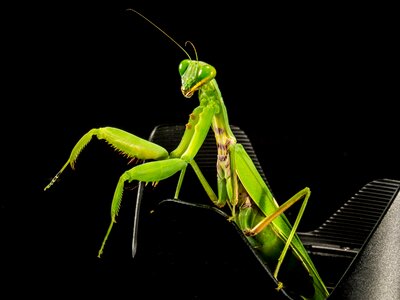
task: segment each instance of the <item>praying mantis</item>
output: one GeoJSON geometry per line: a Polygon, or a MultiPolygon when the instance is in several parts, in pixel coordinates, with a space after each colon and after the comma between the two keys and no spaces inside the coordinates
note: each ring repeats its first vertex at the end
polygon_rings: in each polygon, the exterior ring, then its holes
{"type": "Polygon", "coordinates": [[[82,151],[94,137],[107,143],[129,159],[143,162],[122,173],[117,183],[111,205],[111,221],[97,256],[102,255],[108,238],[118,215],[123,195],[125,184],[135,181],[156,184],[179,173],[179,175],[173,199],[178,200],[188,165],[192,168],[215,208],[228,210],[227,220],[234,223],[260,258],[272,271],[277,284],[276,290],[287,290],[292,294],[304,299],[327,299],[329,293],[316,268],[296,232],[311,193],[308,187],[304,188],[280,206],[275,199],[271,191],[259,173],[250,157],[242,145],[238,143],[230,127],[227,110],[216,80],[216,69],[208,63],[196,59],[192,60],[187,51],[156,25],[140,13],[132,9],[127,9],[142,17],[173,41],[189,57],[181,61],[178,69],[181,77],[181,90],[184,97],[191,98],[197,91],[200,104],[191,112],[179,145],[170,153],[162,146],[115,127],[93,128],[81,137],[73,148],[67,161],[44,189],[49,190],[68,166],[74,169],[78,157],[82,151]],[[196,156],[204,141],[211,127],[214,132],[217,150],[216,167],[218,192],[216,194],[196,162],[196,156]],[[280,278],[280,271],[290,273],[291,269],[301,269],[307,278],[308,288],[296,290],[280,278]],[[297,217],[292,226],[283,213],[298,201],[302,201],[297,217]]]}

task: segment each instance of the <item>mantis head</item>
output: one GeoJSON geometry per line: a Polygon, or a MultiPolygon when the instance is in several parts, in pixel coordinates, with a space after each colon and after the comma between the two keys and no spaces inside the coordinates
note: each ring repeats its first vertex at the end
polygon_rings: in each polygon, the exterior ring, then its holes
{"type": "Polygon", "coordinates": [[[179,67],[179,71],[181,78],[182,83],[181,88],[182,93],[186,98],[190,98],[194,93],[196,91],[202,86],[211,80],[216,76],[216,69],[212,66],[206,63],[196,60],[185,59],[180,63],[179,67]]]}
{"type": "Polygon", "coordinates": [[[192,60],[187,51],[183,47],[164,31],[154,23],[143,15],[137,11],[133,9],[127,9],[128,11],[132,11],[140,16],[152,25],[167,37],[183,51],[187,56],[189,58],[182,61],[179,66],[179,71],[182,81],[181,90],[183,94],[186,98],[190,98],[194,93],[216,76],[216,71],[214,67],[206,63],[199,61],[197,55],[196,50],[191,42],[187,41],[185,45],[188,43],[192,45],[195,51],[196,55],[196,60],[192,60]]]}
{"type": "Polygon", "coordinates": [[[196,55],[196,60],[192,60],[189,55],[187,51],[177,42],[170,36],[158,26],[146,17],[137,11],[129,8],[127,10],[135,13],[144,19],[152,25],[167,37],[183,51],[187,56],[189,58],[182,61],[179,66],[179,71],[182,81],[181,90],[183,94],[186,98],[190,98],[194,93],[216,76],[216,72],[215,68],[208,64],[203,62],[199,61],[197,55],[196,50],[191,42],[187,41],[185,45],[188,43],[192,45],[195,51],[196,55]]]}

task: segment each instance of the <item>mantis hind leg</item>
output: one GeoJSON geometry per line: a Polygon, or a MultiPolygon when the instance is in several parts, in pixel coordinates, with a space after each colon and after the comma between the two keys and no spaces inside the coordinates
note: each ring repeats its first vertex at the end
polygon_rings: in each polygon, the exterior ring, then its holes
{"type": "Polygon", "coordinates": [[[244,233],[247,235],[255,235],[262,231],[266,227],[275,219],[294,204],[303,198],[303,201],[295,221],[291,230],[289,234],[286,239],[285,245],[278,259],[278,262],[274,272],[274,277],[277,278],[280,268],[288,250],[288,249],[292,242],[306,207],[309,198],[311,193],[310,189],[307,187],[297,193],[293,196],[287,201],[278,208],[275,212],[259,222],[256,226],[249,230],[244,233]]]}
{"type": "Polygon", "coordinates": [[[242,185],[265,217],[253,227],[249,229],[244,229],[244,235],[253,236],[259,233],[274,221],[276,233],[284,240],[285,244],[278,260],[274,273],[274,277],[277,278],[282,263],[291,244],[301,256],[305,258],[308,256],[301,242],[295,234],[296,232],[311,193],[309,188],[307,187],[297,193],[283,204],[279,206],[270,190],[260,175],[251,159],[241,144],[237,144],[233,149],[234,164],[236,172],[242,185]],[[283,213],[294,204],[303,199],[302,205],[292,227],[283,213]]]}

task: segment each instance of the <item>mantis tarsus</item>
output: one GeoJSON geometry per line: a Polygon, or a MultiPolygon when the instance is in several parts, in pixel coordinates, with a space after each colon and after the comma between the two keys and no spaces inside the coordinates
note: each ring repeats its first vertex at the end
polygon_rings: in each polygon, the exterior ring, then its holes
{"type": "Polygon", "coordinates": [[[216,69],[209,64],[196,59],[192,60],[184,48],[148,19],[134,10],[129,9],[144,18],[169,38],[183,50],[188,57],[179,64],[179,73],[181,77],[181,90],[184,97],[191,98],[197,91],[200,103],[190,115],[182,138],[176,149],[169,153],[161,146],[120,129],[111,127],[95,128],[86,133],[77,143],[73,149],[67,162],[45,188],[46,191],[57,181],[60,175],[69,165],[73,169],[80,153],[94,136],[105,141],[128,158],[145,161],[122,173],[119,179],[114,194],[111,207],[111,222],[97,256],[102,256],[105,244],[118,215],[125,183],[135,181],[157,183],[180,172],[175,192],[174,199],[178,198],[188,164],[193,169],[206,193],[217,208],[225,208],[229,213],[228,220],[235,223],[258,254],[269,267],[278,283],[277,290],[284,289],[302,298],[311,299],[326,299],[329,294],[311,259],[296,233],[301,218],[310,195],[310,189],[306,187],[297,193],[284,203],[279,205],[242,145],[238,143],[230,127],[226,108],[216,80],[216,69]],[[195,158],[205,139],[210,127],[214,132],[218,156],[216,164],[218,194],[213,191],[196,162],[195,158]],[[309,279],[309,288],[302,290],[294,290],[283,281],[279,280],[280,270],[285,265],[285,272],[299,268],[309,279]],[[298,201],[303,201],[293,227],[284,215],[285,211],[298,201]]]}

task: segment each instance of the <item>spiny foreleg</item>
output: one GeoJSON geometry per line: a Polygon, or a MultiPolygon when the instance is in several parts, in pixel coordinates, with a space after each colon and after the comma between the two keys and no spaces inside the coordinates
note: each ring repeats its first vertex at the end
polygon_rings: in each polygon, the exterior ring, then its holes
{"type": "Polygon", "coordinates": [[[161,161],[155,161],[146,163],[136,166],[129,170],[123,173],[119,179],[114,194],[111,207],[111,222],[108,229],[100,249],[98,253],[99,258],[103,252],[104,247],[107,239],[116,220],[120,207],[125,183],[130,182],[134,180],[145,182],[158,182],[165,179],[170,177],[179,171],[183,171],[187,168],[187,163],[181,159],[177,158],[169,159],[161,161]]]}
{"type": "Polygon", "coordinates": [[[104,127],[102,128],[98,128],[92,129],[84,135],[81,138],[74,147],[68,160],[61,169],[44,189],[46,190],[52,186],[58,179],[61,174],[69,164],[74,170],[76,161],[79,155],[95,135],[99,140],[105,140],[114,148],[124,155],[132,159],[149,160],[156,160],[168,158],[168,153],[166,149],[156,144],[136,136],[120,129],[112,127],[104,127]]]}

